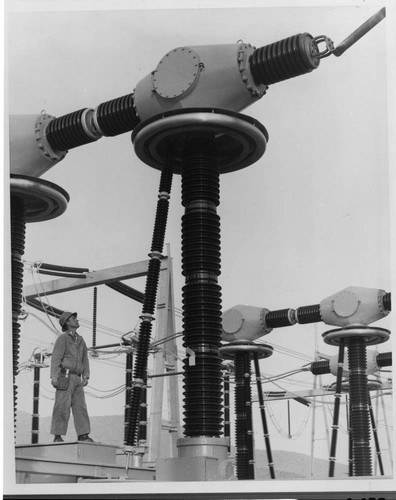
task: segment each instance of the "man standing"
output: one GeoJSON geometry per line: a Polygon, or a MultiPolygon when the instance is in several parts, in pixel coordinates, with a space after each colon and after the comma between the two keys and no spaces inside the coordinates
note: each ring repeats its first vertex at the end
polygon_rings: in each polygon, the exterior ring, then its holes
{"type": "Polygon", "coordinates": [[[63,442],[62,435],[66,435],[71,409],[73,414],[75,428],[79,441],[94,442],[89,436],[90,430],[90,424],[83,387],[87,386],[90,374],[87,347],[83,337],[76,333],[80,325],[76,313],[68,312],[63,312],[59,318],[63,333],[56,339],[51,358],[51,369],[50,373],[52,385],[57,388],[50,432],[55,435],[54,442],[63,442]],[[61,371],[65,370],[69,380],[67,389],[63,390],[58,389],[58,377],[61,371]]]}

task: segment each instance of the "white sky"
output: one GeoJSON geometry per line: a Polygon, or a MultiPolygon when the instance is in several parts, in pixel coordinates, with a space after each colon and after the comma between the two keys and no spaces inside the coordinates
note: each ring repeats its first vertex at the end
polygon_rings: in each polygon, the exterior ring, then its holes
{"type": "MultiPolygon", "coordinates": [[[[38,114],[43,110],[56,117],[85,107],[94,107],[107,100],[133,92],[136,83],[154,69],[164,54],[177,46],[234,43],[239,39],[258,47],[301,32],[328,36],[337,44],[385,4],[388,17],[340,58],[328,57],[315,72],[271,86],[263,99],[243,112],[259,120],[267,129],[270,137],[266,153],[253,167],[221,176],[222,275],[223,310],[240,303],[276,309],[320,303],[322,299],[350,285],[391,290],[390,255],[390,175],[388,123],[389,113],[387,62],[392,16],[391,2],[323,2],[306,2],[306,6],[286,7],[286,3],[255,2],[256,8],[224,8],[232,4],[209,2],[219,8],[180,9],[151,9],[133,10],[127,2],[63,2],[35,2],[36,8],[28,13],[32,3],[9,1],[8,34],[8,101],[9,114],[38,114]]],[[[55,220],[27,225],[25,261],[40,261],[97,270],[146,259],[150,248],[160,174],[137,159],[128,133],[115,138],[105,138],[69,152],[65,159],[42,177],[64,188],[72,198],[65,213],[55,220]]],[[[135,328],[142,307],[106,287],[99,287],[98,323],[124,333],[135,328]]],[[[181,309],[180,219],[183,212],[180,201],[180,177],[174,177],[166,240],[174,257],[175,306],[181,309]]],[[[313,359],[315,346],[314,326],[310,325],[275,330],[263,340],[303,353],[313,359]]],[[[26,361],[36,346],[48,347],[56,337],[36,316],[47,321],[44,315],[34,310],[22,325],[20,362],[26,361]]],[[[108,390],[125,383],[123,355],[108,364],[92,360],[92,387],[108,390]]],[[[92,289],[52,296],[49,303],[61,309],[77,311],[82,318],[92,321],[92,289]]],[[[274,375],[302,366],[306,361],[274,352],[272,358],[261,362],[261,372],[274,375]]],[[[272,448],[309,452],[310,422],[300,438],[288,441],[271,429],[272,448]]],[[[110,400],[88,399],[90,415],[122,414],[124,401],[122,396],[110,400]]],[[[18,408],[31,413],[33,372],[25,372],[18,377],[18,408]]],[[[312,387],[313,377],[307,374],[295,378],[299,382],[293,385],[287,379],[279,382],[282,387],[300,391],[312,387]]],[[[323,343],[320,334],[332,327],[318,325],[318,351],[336,355],[336,349],[323,343]]],[[[275,417],[286,429],[286,403],[272,404],[275,417]]],[[[296,429],[304,421],[305,413],[293,402],[296,429]]],[[[42,370],[43,394],[50,398],[49,372],[42,370]]],[[[40,415],[51,414],[52,400],[40,400],[40,415]]],[[[256,447],[263,448],[260,418],[256,418],[256,447]]],[[[97,344],[117,341],[99,330],[97,344]]],[[[327,446],[318,443],[318,457],[327,458],[327,446]]],[[[82,326],[80,330],[90,345],[91,330],[82,326]]],[[[144,291],[143,279],[128,284],[144,291]]],[[[390,329],[390,317],[376,324],[390,329]]],[[[381,351],[390,351],[390,342],[377,347],[381,351]]],[[[25,284],[33,283],[31,275],[26,272],[25,284]]]]}

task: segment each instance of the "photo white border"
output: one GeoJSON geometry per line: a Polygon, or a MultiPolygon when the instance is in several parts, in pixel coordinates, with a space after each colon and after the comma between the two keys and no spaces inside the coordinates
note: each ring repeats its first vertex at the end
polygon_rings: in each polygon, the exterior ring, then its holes
{"type": "MultiPolygon", "coordinates": [[[[360,498],[359,494],[369,496],[381,494],[386,500],[392,500],[386,493],[395,491],[395,479],[382,479],[378,478],[346,480],[257,481],[203,482],[134,482],[131,489],[131,483],[54,484],[17,484],[10,479],[15,477],[15,459],[13,437],[13,420],[9,416],[13,414],[13,401],[10,392],[5,391],[3,397],[4,410],[3,459],[3,494],[7,496],[24,495],[28,496],[61,495],[109,495],[112,499],[119,495],[128,495],[128,498],[143,498],[147,495],[156,495],[151,498],[173,498],[186,493],[193,498],[197,495],[202,498],[244,498],[269,498],[285,498],[290,494],[295,498],[320,498],[319,493],[333,494],[332,499],[345,497],[360,498]]],[[[378,5],[387,7],[387,52],[389,76],[388,81],[389,116],[389,163],[391,167],[391,196],[390,209],[392,225],[391,236],[392,257],[396,246],[394,215],[396,211],[395,180],[396,160],[396,131],[395,121],[396,99],[396,30],[391,27],[396,28],[396,2],[391,0],[379,1],[375,0],[359,1],[340,0],[330,1],[311,0],[301,1],[266,0],[246,1],[242,6],[240,1],[204,0],[180,1],[140,0],[6,0],[4,17],[5,39],[7,34],[7,12],[59,10],[130,10],[174,8],[226,8],[320,6],[378,5]]],[[[6,250],[9,246],[7,211],[5,207],[4,222],[4,301],[4,333],[12,331],[11,317],[5,312],[11,310],[11,301],[7,292],[12,284],[6,266],[8,256],[6,250]]],[[[12,336],[4,334],[4,352],[12,352],[12,336]]],[[[4,139],[4,180],[8,175],[7,163],[8,151],[7,141],[4,139]]],[[[3,382],[6,387],[12,387],[12,372],[6,369],[3,382]]],[[[393,257],[392,266],[392,288],[396,290],[396,279],[393,257]]],[[[7,83],[5,86],[4,117],[7,117],[7,83]]],[[[7,42],[5,42],[5,78],[7,78],[7,42]]],[[[8,190],[5,193],[4,202],[6,208],[9,201],[8,190]]],[[[4,131],[7,139],[7,120],[4,118],[4,131]]],[[[396,464],[394,464],[393,477],[396,477],[396,464]]]]}

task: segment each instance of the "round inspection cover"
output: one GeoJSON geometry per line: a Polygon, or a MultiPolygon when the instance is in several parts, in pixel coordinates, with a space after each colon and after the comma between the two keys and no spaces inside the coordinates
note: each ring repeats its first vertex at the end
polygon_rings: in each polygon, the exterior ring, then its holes
{"type": "Polygon", "coordinates": [[[225,334],[234,334],[238,332],[242,328],[244,320],[242,314],[238,310],[232,309],[225,312],[223,316],[222,323],[222,327],[225,334]]]}
{"type": "Polygon", "coordinates": [[[350,317],[358,310],[359,304],[359,300],[355,293],[345,290],[347,291],[340,292],[335,298],[333,302],[333,310],[335,314],[341,317],[346,318],[350,317]]]}
{"type": "Polygon", "coordinates": [[[153,85],[156,92],[163,98],[175,98],[180,96],[190,89],[197,79],[199,75],[199,55],[187,47],[181,47],[173,50],[168,53],[162,58],[153,74],[153,85]]]}

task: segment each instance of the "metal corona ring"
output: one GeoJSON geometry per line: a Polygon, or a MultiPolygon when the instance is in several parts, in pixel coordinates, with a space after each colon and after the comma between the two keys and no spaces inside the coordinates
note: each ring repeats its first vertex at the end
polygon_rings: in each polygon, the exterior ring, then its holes
{"type": "Polygon", "coordinates": [[[390,334],[389,330],[383,328],[363,326],[352,326],[328,331],[321,334],[326,344],[338,346],[342,338],[350,338],[355,337],[362,338],[366,345],[373,345],[386,342],[389,338],[390,334]]]}
{"type": "MultiPolygon", "coordinates": [[[[211,132],[215,134],[215,141],[218,152],[218,160],[220,173],[232,172],[246,167],[254,163],[264,154],[268,140],[268,134],[264,126],[256,120],[248,116],[226,110],[209,108],[186,108],[157,115],[139,124],[132,133],[132,141],[137,155],[145,164],[160,170],[164,162],[167,146],[171,140],[178,145],[182,142],[184,134],[191,132],[211,132]]],[[[176,152],[173,167],[173,173],[181,174],[182,153],[181,148],[176,148],[176,152]]]]}

